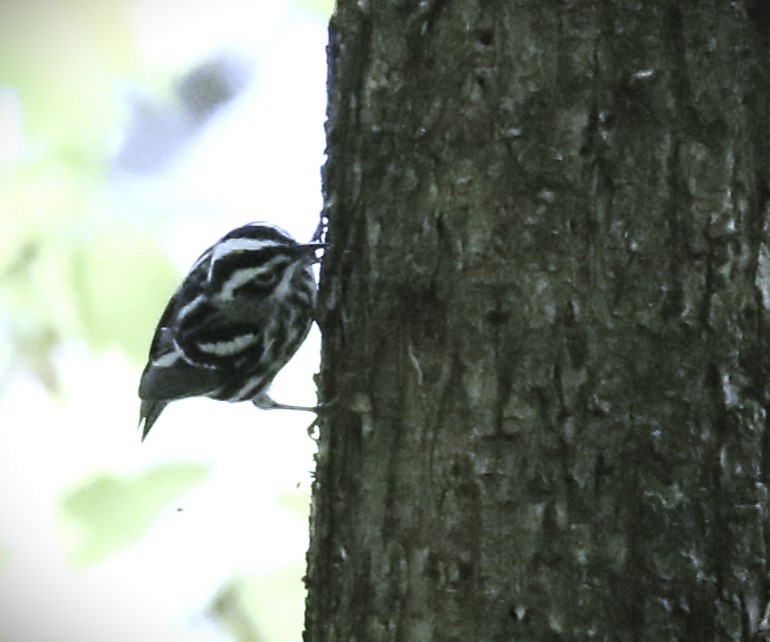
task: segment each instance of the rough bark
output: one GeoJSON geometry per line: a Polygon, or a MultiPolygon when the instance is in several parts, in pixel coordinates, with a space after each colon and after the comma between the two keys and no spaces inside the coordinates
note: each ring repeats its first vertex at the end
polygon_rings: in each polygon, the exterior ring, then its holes
{"type": "Polygon", "coordinates": [[[331,246],[324,260],[320,320],[324,341],[319,393],[331,405],[321,418],[307,584],[306,641],[693,640],[759,640],[770,632],[768,388],[770,93],[769,12],[761,2],[698,2],[394,0],[340,0],[330,26],[328,152],[325,192],[331,246]]]}

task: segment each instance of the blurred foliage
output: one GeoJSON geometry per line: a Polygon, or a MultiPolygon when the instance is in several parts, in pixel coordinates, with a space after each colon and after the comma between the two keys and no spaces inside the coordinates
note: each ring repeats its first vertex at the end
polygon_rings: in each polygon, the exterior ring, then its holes
{"type": "Polygon", "coordinates": [[[304,601],[297,600],[297,591],[305,592],[302,581],[306,571],[304,563],[297,563],[261,575],[248,578],[244,585],[243,597],[244,609],[256,620],[262,623],[268,640],[301,640],[304,627],[304,601]],[[276,612],[281,614],[280,619],[273,616],[276,612]]]}
{"type": "Polygon", "coordinates": [[[335,0],[297,0],[299,5],[307,8],[323,16],[331,16],[335,5],[335,0]]]}
{"type": "Polygon", "coordinates": [[[21,172],[6,172],[0,179],[0,224],[4,233],[0,241],[0,307],[7,316],[0,325],[8,347],[0,356],[0,366],[21,365],[32,370],[49,388],[55,388],[49,363],[51,354],[61,339],[80,339],[95,348],[117,346],[139,364],[145,356],[153,326],[168,296],[178,282],[179,275],[157,237],[143,226],[105,210],[97,217],[88,214],[99,207],[98,198],[81,183],[68,179],[66,169],[56,174],[28,168],[21,172]]]}
{"type": "Polygon", "coordinates": [[[309,518],[311,498],[309,489],[302,489],[298,488],[293,491],[288,493],[283,493],[277,497],[278,503],[302,520],[305,521],[309,518]]]}
{"type": "Polygon", "coordinates": [[[204,481],[210,473],[208,466],[191,463],[173,463],[147,472],[133,479],[126,479],[106,474],[98,476],[64,496],[59,505],[64,523],[68,525],[72,536],[71,557],[78,566],[92,564],[129,546],[148,532],[158,518],[168,514],[170,506],[185,492],[204,481]]]}
{"type": "MultiPolygon", "coordinates": [[[[137,212],[110,193],[113,165],[131,118],[126,86],[173,94],[174,84],[166,69],[149,69],[142,57],[131,15],[137,0],[30,0],[0,3],[0,273],[0,388],[12,370],[30,370],[49,391],[59,391],[54,355],[65,341],[81,342],[96,351],[116,346],[139,366],[144,361],[155,322],[180,278],[151,223],[168,220],[172,211],[137,212]]],[[[72,562],[81,567],[98,563],[136,543],[175,508],[178,498],[210,476],[208,465],[175,462],[130,478],[108,473],[90,477],[75,488],[64,492],[57,506],[72,562]]],[[[256,621],[266,617],[284,632],[265,631],[266,639],[299,639],[302,625],[301,564],[252,580],[237,581],[235,593],[223,593],[220,615],[235,636],[256,634],[256,621]]],[[[307,493],[287,495],[283,503],[307,519],[307,493]]],[[[297,0],[300,5],[319,14],[331,15],[333,0],[297,0]]],[[[14,552],[0,547],[0,567],[14,552]]],[[[12,494],[27,491],[11,487],[12,494]]]]}
{"type": "Polygon", "coordinates": [[[115,90],[115,78],[140,73],[141,62],[126,15],[130,1],[67,0],[56,3],[33,0],[26,3],[0,3],[0,86],[13,88],[3,93],[5,102],[0,111],[0,130],[8,137],[16,128],[23,143],[16,149],[4,149],[0,139],[0,217],[0,309],[4,314],[0,321],[0,372],[19,366],[32,370],[49,389],[57,388],[50,356],[63,338],[83,340],[96,349],[115,344],[139,363],[146,354],[147,335],[179,277],[159,242],[139,223],[135,223],[108,206],[103,194],[113,145],[126,117],[115,90]],[[18,99],[18,114],[13,113],[12,98],[18,99]]]}
{"type": "Polygon", "coordinates": [[[298,593],[304,593],[304,587],[300,578],[304,576],[305,570],[304,564],[297,563],[267,573],[233,580],[221,590],[211,608],[211,614],[232,636],[238,642],[257,642],[263,640],[300,640],[302,636],[304,617],[304,602],[298,598],[298,593]]]}
{"type": "MultiPolygon", "coordinates": [[[[58,389],[52,357],[61,340],[78,339],[96,349],[117,346],[138,364],[144,359],[154,323],[180,277],[157,238],[147,227],[148,217],[165,217],[167,212],[145,212],[133,222],[125,211],[117,211],[106,196],[111,161],[129,116],[127,104],[119,97],[117,79],[140,79],[146,84],[153,72],[145,68],[129,15],[135,0],[62,0],[56,3],[34,0],[22,3],[0,3],[0,88],[13,88],[4,98],[18,98],[22,146],[9,159],[0,139],[0,179],[0,311],[0,375],[20,366],[32,372],[51,392],[58,389]]],[[[301,5],[328,15],[334,4],[327,0],[301,0],[301,5]]],[[[11,108],[0,104],[0,134],[13,128],[11,108]]]]}
{"type": "Polygon", "coordinates": [[[70,257],[71,281],[75,286],[74,292],[78,316],[82,319],[85,335],[92,345],[102,347],[116,344],[139,363],[145,359],[153,328],[173,288],[179,281],[178,271],[170,265],[167,255],[155,236],[142,228],[117,224],[105,229],[91,229],[74,248],[70,257]]]}
{"type": "Polygon", "coordinates": [[[244,581],[234,580],[223,587],[211,605],[210,614],[214,620],[219,622],[222,628],[229,632],[235,642],[267,642],[268,638],[260,629],[259,623],[249,611],[243,601],[244,581]]]}
{"type": "MultiPolygon", "coordinates": [[[[257,642],[279,640],[301,640],[304,626],[304,600],[305,588],[301,578],[305,575],[305,563],[297,562],[264,573],[234,578],[220,589],[210,608],[210,615],[238,642],[257,642]]],[[[307,489],[296,489],[278,496],[279,504],[297,516],[301,523],[308,523],[310,506],[310,495],[307,489]]]]}
{"type": "Polygon", "coordinates": [[[88,165],[98,168],[109,138],[106,134],[114,127],[119,108],[116,100],[111,100],[114,78],[137,71],[140,59],[127,16],[131,3],[126,0],[63,0],[53,3],[42,0],[31,0],[24,2],[0,2],[0,84],[12,86],[18,93],[24,106],[25,125],[27,134],[40,151],[73,165],[88,165]]]}

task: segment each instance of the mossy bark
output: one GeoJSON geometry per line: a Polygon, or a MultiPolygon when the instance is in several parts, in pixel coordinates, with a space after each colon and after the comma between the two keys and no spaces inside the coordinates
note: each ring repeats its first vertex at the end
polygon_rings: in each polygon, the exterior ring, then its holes
{"type": "Polygon", "coordinates": [[[768,543],[770,317],[769,172],[770,164],[770,10],[758,2],[559,2],[339,0],[330,28],[328,154],[324,182],[330,246],[324,259],[319,319],[324,339],[319,394],[331,406],[321,416],[307,580],[306,641],[683,640],[756,640],[770,634],[768,543]]]}

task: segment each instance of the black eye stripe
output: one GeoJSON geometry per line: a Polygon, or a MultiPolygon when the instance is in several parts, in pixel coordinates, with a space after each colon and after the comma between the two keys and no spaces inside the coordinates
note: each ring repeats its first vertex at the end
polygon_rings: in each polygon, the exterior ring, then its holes
{"type": "Polygon", "coordinates": [[[275,284],[273,281],[263,284],[252,280],[238,287],[234,288],[232,292],[234,297],[244,296],[269,295],[274,288],[275,284]]]}

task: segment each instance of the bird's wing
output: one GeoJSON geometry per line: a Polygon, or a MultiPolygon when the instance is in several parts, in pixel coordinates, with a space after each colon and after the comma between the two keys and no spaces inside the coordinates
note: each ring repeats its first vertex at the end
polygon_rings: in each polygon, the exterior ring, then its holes
{"type": "Polygon", "coordinates": [[[139,389],[139,397],[144,400],[170,400],[206,394],[216,390],[222,384],[222,373],[219,369],[198,367],[186,363],[181,358],[169,365],[156,362],[149,363],[142,374],[139,389]]]}
{"type": "Polygon", "coordinates": [[[142,375],[139,390],[139,397],[146,400],[169,400],[209,394],[219,389],[233,374],[233,370],[247,367],[251,364],[259,364],[265,350],[264,337],[254,326],[230,322],[212,312],[209,319],[204,315],[197,317],[198,323],[183,323],[174,328],[158,327],[153,342],[152,357],[142,375]]]}
{"type": "Polygon", "coordinates": [[[200,364],[191,363],[175,339],[178,309],[176,294],[169,302],[158,324],[151,344],[150,357],[140,380],[139,393],[140,398],[147,401],[158,400],[170,400],[206,394],[215,390],[221,385],[222,373],[214,368],[206,367],[200,364]]]}

